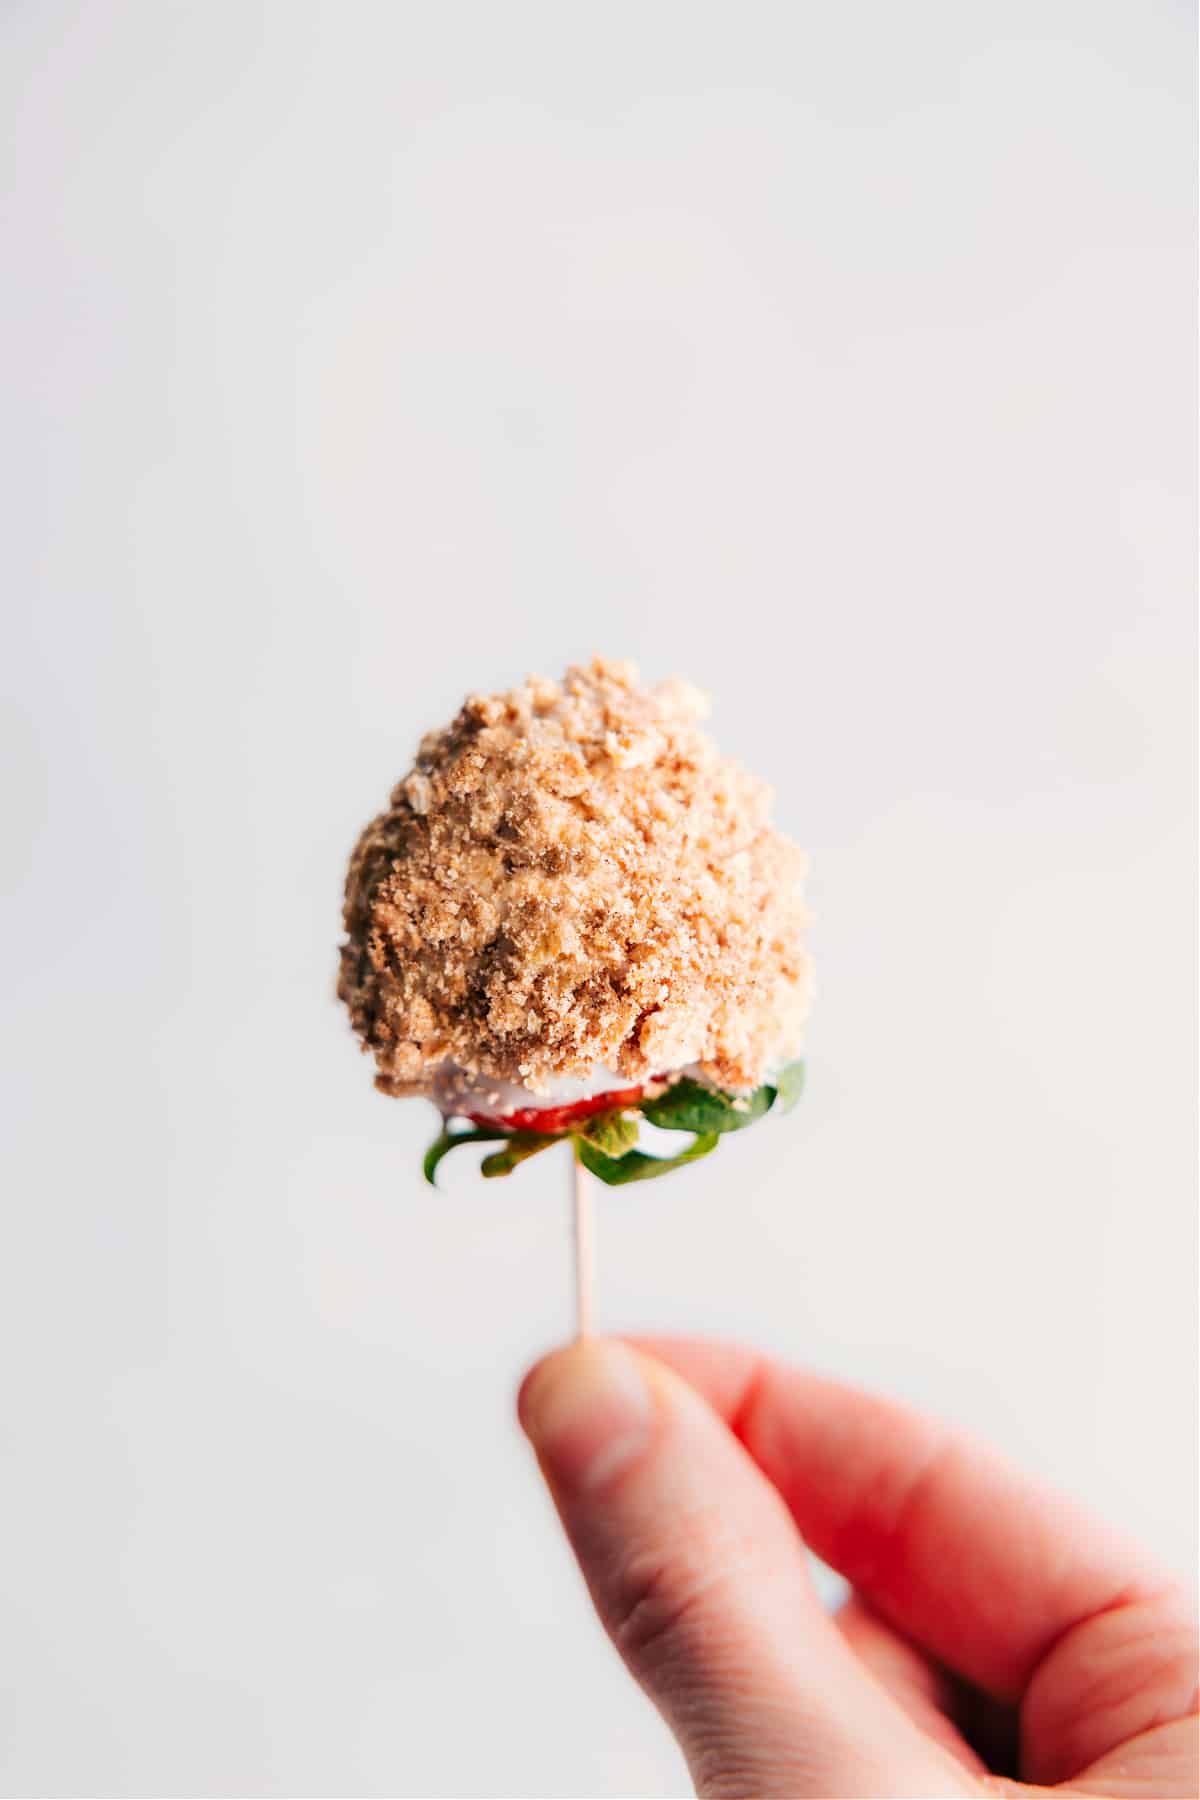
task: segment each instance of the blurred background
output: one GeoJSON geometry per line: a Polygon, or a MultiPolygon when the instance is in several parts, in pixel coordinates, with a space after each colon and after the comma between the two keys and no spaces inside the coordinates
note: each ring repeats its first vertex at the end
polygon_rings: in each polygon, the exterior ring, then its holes
{"type": "Polygon", "coordinates": [[[643,4],[9,2],[0,18],[5,145],[3,322],[6,1149],[0,1277],[0,1782],[9,1794],[679,1796],[684,1766],[595,1625],[512,1414],[520,1372],[570,1326],[566,1175],[546,1158],[497,1188],[452,1162],[436,1197],[418,1179],[433,1112],[379,1097],[332,996],[343,864],[358,830],[469,687],[496,687],[601,650],[710,688],[719,743],[776,783],[781,824],[811,850],[818,989],[802,1109],[662,1185],[600,1195],[602,1322],[733,1335],[966,1423],[1192,1572],[1195,1558],[1193,8],[1173,0],[643,4]]]}

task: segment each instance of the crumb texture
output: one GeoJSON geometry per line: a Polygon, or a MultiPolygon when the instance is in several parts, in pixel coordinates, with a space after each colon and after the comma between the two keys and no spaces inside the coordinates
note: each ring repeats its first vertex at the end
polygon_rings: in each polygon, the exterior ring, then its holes
{"type": "Polygon", "coordinates": [[[803,948],[802,853],[769,824],[770,789],[719,754],[698,722],[706,710],[702,696],[679,680],[642,689],[631,666],[598,658],[556,683],[535,677],[507,694],[470,696],[450,726],[422,740],[415,765],[355,847],[347,880],[339,989],[357,1032],[378,1063],[378,1086],[397,1095],[426,1092],[431,1071],[444,1064],[539,1091],[602,1065],[635,1081],[693,1064],[722,1087],[746,1087],[798,1047],[808,999],[809,961],[803,948]]]}

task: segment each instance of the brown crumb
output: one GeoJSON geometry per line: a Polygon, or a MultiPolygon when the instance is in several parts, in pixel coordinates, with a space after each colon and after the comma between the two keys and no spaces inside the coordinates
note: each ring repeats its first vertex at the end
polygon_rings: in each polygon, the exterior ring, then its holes
{"type": "Polygon", "coordinates": [[[590,666],[570,668],[561,685],[536,677],[509,694],[471,696],[448,728],[423,738],[414,768],[358,841],[347,878],[339,994],[379,1068],[377,1085],[393,1094],[422,1093],[440,1063],[542,1092],[554,1082],[606,1067],[635,1082],[694,1063],[718,1085],[744,1089],[797,1048],[808,1000],[809,960],[802,946],[804,855],[769,825],[770,789],[720,755],[697,723],[704,699],[680,681],[642,689],[631,665],[595,658],[590,666]]]}

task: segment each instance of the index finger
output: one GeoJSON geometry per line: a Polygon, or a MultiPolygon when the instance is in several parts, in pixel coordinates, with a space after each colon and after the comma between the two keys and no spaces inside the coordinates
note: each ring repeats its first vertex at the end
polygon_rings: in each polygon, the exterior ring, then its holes
{"type": "Polygon", "coordinates": [[[693,1340],[643,1339],[638,1344],[681,1374],[727,1422],[786,1501],[809,1548],[864,1594],[877,1611],[947,1665],[999,1698],[1017,1699],[1050,1651],[1072,1628],[1127,1600],[1159,1591],[1164,1584],[1136,1553],[1066,1501],[1037,1488],[984,1447],[906,1407],[773,1362],[748,1349],[693,1340]]]}

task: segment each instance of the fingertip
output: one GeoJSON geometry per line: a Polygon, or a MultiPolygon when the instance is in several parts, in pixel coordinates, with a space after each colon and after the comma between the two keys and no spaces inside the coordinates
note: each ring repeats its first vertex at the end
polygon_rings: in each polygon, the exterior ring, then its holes
{"type": "Polygon", "coordinates": [[[640,1356],[617,1340],[586,1338],[547,1355],[526,1375],[518,1395],[518,1418],[549,1477],[566,1488],[593,1488],[628,1464],[651,1439],[655,1404],[640,1356]]]}
{"type": "Polygon", "coordinates": [[[556,1348],[545,1353],[527,1369],[519,1385],[516,1401],[516,1408],[519,1425],[525,1430],[531,1394],[544,1372],[559,1358],[567,1354],[573,1346],[567,1345],[556,1348]]]}

